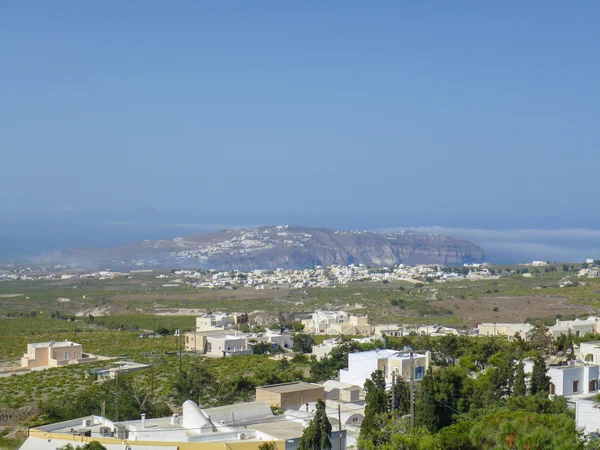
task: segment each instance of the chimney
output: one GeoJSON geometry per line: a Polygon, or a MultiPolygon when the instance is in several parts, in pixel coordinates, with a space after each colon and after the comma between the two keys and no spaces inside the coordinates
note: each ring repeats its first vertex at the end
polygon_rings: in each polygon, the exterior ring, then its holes
{"type": "Polygon", "coordinates": [[[143,413],[141,415],[141,427],[142,429],[145,428],[145,419],[146,415],[147,414],[143,413]]]}
{"type": "Polygon", "coordinates": [[[179,418],[178,414],[173,414],[171,418],[171,425],[180,425],[179,418]]]}

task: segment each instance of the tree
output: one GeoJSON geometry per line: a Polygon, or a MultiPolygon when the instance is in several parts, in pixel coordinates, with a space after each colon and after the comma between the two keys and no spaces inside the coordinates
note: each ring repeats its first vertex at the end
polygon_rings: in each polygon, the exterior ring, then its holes
{"type": "Polygon", "coordinates": [[[517,397],[526,395],[526,386],[524,369],[524,365],[521,359],[516,366],[515,372],[515,376],[512,395],[517,397]]]}
{"type": "Polygon", "coordinates": [[[571,360],[575,358],[574,351],[573,340],[573,336],[571,332],[571,329],[569,328],[565,339],[564,350],[568,360],[571,360]]]}
{"type": "Polygon", "coordinates": [[[100,442],[96,441],[91,441],[87,443],[86,443],[82,446],[73,447],[73,445],[69,443],[59,448],[61,450],[107,450],[100,442]]]}
{"type": "Polygon", "coordinates": [[[399,413],[403,415],[408,413],[410,408],[410,385],[404,380],[400,377],[396,377],[394,374],[392,381],[392,386],[389,397],[390,397],[390,403],[389,407],[390,411],[399,413]]]}
{"type": "Polygon", "coordinates": [[[332,429],[332,427],[327,416],[325,403],[322,399],[318,399],[316,403],[316,411],[313,418],[305,429],[299,443],[298,450],[329,450],[333,447],[330,440],[332,429]]]}
{"type": "Polygon", "coordinates": [[[312,353],[312,346],[314,343],[313,336],[308,334],[298,333],[293,336],[293,350],[298,352],[307,353],[312,353]]]}
{"type": "Polygon", "coordinates": [[[550,347],[552,342],[552,338],[550,334],[547,326],[540,322],[535,325],[530,335],[530,341],[533,347],[538,350],[543,354],[550,351],[549,347],[550,347]]]}
{"type": "Polygon", "coordinates": [[[258,450],[277,450],[277,447],[275,443],[273,442],[266,442],[259,445],[258,450]]]}
{"type": "Polygon", "coordinates": [[[547,368],[544,360],[541,354],[538,354],[534,361],[531,377],[530,391],[532,395],[539,393],[548,393],[549,389],[549,385],[550,379],[547,375],[547,368]]]}
{"type": "Polygon", "coordinates": [[[158,327],[160,328],[156,329],[156,333],[162,336],[166,336],[170,334],[170,332],[167,328],[163,327],[158,327]]]}
{"type": "MultiPolygon", "coordinates": [[[[92,441],[83,445],[80,450],[108,450],[102,444],[97,441],[92,441]]],[[[79,449],[80,448],[78,445],[77,449],[79,449]]]]}
{"type": "Polygon", "coordinates": [[[360,439],[368,440],[372,438],[373,433],[378,430],[378,423],[380,415],[388,412],[388,396],[386,390],[386,383],[383,372],[379,369],[371,373],[371,378],[366,380],[364,386],[366,404],[364,418],[361,426],[360,439]]]}
{"type": "Polygon", "coordinates": [[[173,383],[173,396],[176,403],[180,404],[189,399],[195,401],[201,406],[207,404],[212,396],[211,393],[214,392],[215,379],[214,374],[210,373],[206,365],[194,364],[186,371],[179,374],[173,383]]]}
{"type": "Polygon", "coordinates": [[[420,382],[419,393],[415,406],[415,426],[424,428],[431,432],[435,432],[437,429],[437,419],[435,411],[436,407],[433,376],[431,366],[427,373],[420,382]]]}

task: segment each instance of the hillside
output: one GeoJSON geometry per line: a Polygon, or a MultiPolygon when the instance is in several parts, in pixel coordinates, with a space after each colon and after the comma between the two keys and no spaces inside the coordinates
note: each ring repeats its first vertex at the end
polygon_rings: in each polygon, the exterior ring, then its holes
{"type": "Polygon", "coordinates": [[[303,268],[315,265],[350,264],[362,264],[372,266],[382,266],[402,263],[411,265],[432,263],[449,264],[458,264],[483,261],[485,257],[483,250],[475,244],[463,239],[439,235],[429,235],[408,231],[397,233],[381,233],[358,231],[348,231],[290,226],[285,225],[222,231],[185,236],[167,240],[146,241],[108,249],[78,249],[62,252],[58,258],[64,262],[92,265],[126,266],[193,267],[226,270],[236,269],[243,270],[286,268],[303,268]]]}

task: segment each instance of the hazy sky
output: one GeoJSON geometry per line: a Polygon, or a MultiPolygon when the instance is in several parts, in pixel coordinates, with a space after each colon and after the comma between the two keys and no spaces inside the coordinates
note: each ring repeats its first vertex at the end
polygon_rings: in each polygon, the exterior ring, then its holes
{"type": "Polygon", "coordinates": [[[596,2],[388,2],[176,1],[25,2],[0,0],[0,211],[61,209],[130,211],[146,204],[161,210],[227,213],[236,223],[255,224],[243,216],[249,213],[311,215],[393,214],[424,218],[421,225],[442,224],[445,217],[526,218],[548,225],[545,218],[596,221],[600,185],[598,178],[600,119],[600,4],[596,2]]]}

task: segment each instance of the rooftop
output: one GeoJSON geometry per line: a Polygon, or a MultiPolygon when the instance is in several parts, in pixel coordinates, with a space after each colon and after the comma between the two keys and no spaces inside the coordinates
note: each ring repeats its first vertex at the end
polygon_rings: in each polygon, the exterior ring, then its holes
{"type": "MultiPolygon", "coordinates": [[[[386,349],[379,349],[377,350],[367,351],[363,352],[351,353],[350,356],[354,359],[362,359],[366,360],[371,359],[410,359],[411,351],[402,351],[386,349]]],[[[426,356],[415,352],[412,352],[413,358],[421,358],[426,356]]]]}
{"type": "Polygon", "coordinates": [[[257,389],[266,390],[271,392],[280,393],[285,393],[301,391],[306,390],[312,390],[318,388],[322,388],[322,386],[315,384],[303,382],[292,382],[288,383],[284,383],[257,387],[257,389]]]}
{"type": "Polygon", "coordinates": [[[287,440],[296,439],[302,436],[304,429],[304,424],[290,420],[281,420],[277,421],[274,421],[256,424],[251,427],[276,439],[287,440]]]}
{"type": "Polygon", "coordinates": [[[80,346],[80,344],[70,341],[48,341],[50,342],[33,343],[27,344],[36,348],[46,348],[48,347],[57,348],[75,346],[80,346]]]}

